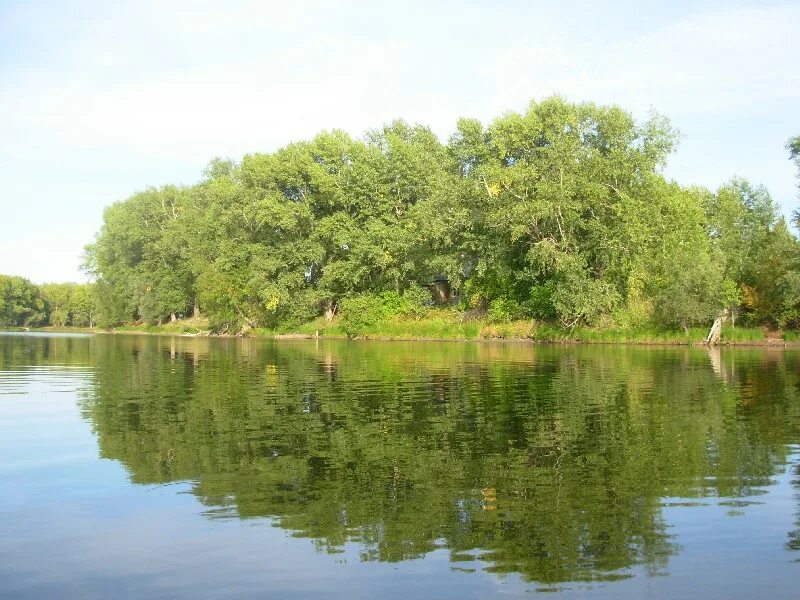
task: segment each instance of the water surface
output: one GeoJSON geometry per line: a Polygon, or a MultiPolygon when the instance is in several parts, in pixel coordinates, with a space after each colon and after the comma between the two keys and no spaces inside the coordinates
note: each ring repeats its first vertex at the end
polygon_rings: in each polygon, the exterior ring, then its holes
{"type": "Polygon", "coordinates": [[[477,598],[529,596],[604,598],[797,598],[800,594],[800,356],[794,351],[597,346],[561,347],[522,345],[281,341],[130,336],[1,336],[0,344],[0,595],[10,597],[74,597],[477,598]]]}

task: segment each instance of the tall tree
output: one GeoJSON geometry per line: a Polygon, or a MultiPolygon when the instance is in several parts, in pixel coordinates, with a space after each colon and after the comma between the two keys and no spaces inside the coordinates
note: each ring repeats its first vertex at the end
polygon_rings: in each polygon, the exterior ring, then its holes
{"type": "MultiPolygon", "coordinates": [[[[788,141],[787,148],[789,150],[790,158],[795,164],[797,168],[798,186],[800,186],[800,136],[795,136],[788,141]]],[[[796,227],[800,228],[800,209],[796,209],[793,214],[794,221],[796,227]]]]}
{"type": "Polygon", "coordinates": [[[0,326],[19,327],[26,327],[40,325],[46,323],[46,304],[40,288],[25,278],[14,276],[0,275],[0,326]]]}

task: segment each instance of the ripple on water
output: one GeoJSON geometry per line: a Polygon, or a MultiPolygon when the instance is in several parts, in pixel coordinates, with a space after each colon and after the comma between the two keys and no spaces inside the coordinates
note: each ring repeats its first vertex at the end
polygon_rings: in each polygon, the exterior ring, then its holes
{"type": "MultiPolygon", "coordinates": [[[[147,555],[170,565],[171,577],[188,588],[209,555],[219,578],[247,575],[266,589],[282,580],[301,590],[311,571],[322,586],[332,588],[336,572],[363,586],[386,576],[408,586],[428,572],[431,595],[447,595],[465,579],[490,585],[464,584],[459,595],[491,596],[500,584],[515,594],[536,588],[553,593],[636,597],[644,585],[658,597],[679,596],[683,579],[711,586],[733,580],[743,592],[749,588],[732,564],[741,564],[740,548],[726,540],[745,539],[757,549],[747,563],[782,586],[795,575],[784,567],[800,546],[796,467],[800,437],[800,389],[796,356],[723,352],[713,365],[705,351],[682,348],[546,347],[507,345],[305,342],[279,342],[112,336],[86,339],[0,338],[0,395],[26,397],[18,413],[32,418],[36,398],[49,398],[53,407],[71,391],[85,429],[64,435],[90,436],[99,456],[80,477],[52,462],[47,487],[62,528],[81,522],[80,535],[67,535],[38,511],[28,513],[31,535],[82,557],[68,577],[89,580],[104,567],[102,553],[90,554],[74,540],[84,536],[100,547],[110,539],[123,563],[141,552],[132,541],[166,531],[182,549],[180,568],[161,550],[168,542],[149,539],[147,555]],[[80,501],[69,518],[59,499],[98,480],[120,475],[109,464],[125,472],[106,505],[80,501]],[[290,564],[302,565],[304,575],[291,575],[290,564]],[[283,565],[280,577],[269,561],[283,565]]],[[[109,580],[133,590],[157,570],[138,561],[137,579],[122,568],[103,570],[109,580]]],[[[38,576],[65,581],[57,562],[29,561],[38,576]]],[[[33,426],[18,444],[44,444],[33,426]]],[[[15,472],[32,481],[42,476],[31,466],[15,472]]],[[[0,565],[0,581],[12,576],[0,565]]],[[[0,497],[0,533],[4,527],[0,497]]]]}

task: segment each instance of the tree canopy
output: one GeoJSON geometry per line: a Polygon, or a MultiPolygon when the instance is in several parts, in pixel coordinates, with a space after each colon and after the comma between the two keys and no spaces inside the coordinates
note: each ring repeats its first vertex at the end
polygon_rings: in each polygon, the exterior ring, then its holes
{"type": "Polygon", "coordinates": [[[17,276],[0,275],[0,327],[30,327],[46,325],[84,327],[92,327],[96,321],[96,300],[94,286],[90,284],[62,283],[36,285],[27,279],[17,276]]]}
{"type": "MultiPolygon", "coordinates": [[[[445,280],[462,309],[482,311],[495,320],[533,319],[566,327],[592,325],[687,327],[707,324],[726,309],[740,322],[788,327],[800,325],[800,250],[796,238],[766,189],[735,177],[714,192],[669,181],[661,172],[678,138],[667,119],[655,113],[641,123],[620,107],[571,102],[556,96],[529,105],[527,111],[506,113],[487,124],[462,118],[445,144],[429,128],[397,120],[356,139],[341,131],[328,131],[269,153],[248,154],[238,161],[214,158],[197,185],[148,188],[107,208],[96,241],[87,247],[85,269],[93,277],[91,318],[84,308],[78,321],[111,325],[133,322],[159,323],[202,312],[217,329],[289,327],[336,314],[344,306],[365,316],[380,298],[409,296],[417,307],[421,288],[445,280]]],[[[50,285],[51,323],[62,324],[74,319],[65,315],[64,290],[50,285]]],[[[41,310],[32,305],[27,314],[5,319],[16,324],[42,321],[41,310]]],[[[790,158],[800,165],[799,136],[788,143],[790,158]]]]}

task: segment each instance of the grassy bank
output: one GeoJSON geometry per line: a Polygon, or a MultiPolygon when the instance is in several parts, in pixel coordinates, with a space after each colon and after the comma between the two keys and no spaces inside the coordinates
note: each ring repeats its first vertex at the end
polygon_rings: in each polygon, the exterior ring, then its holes
{"type": "MultiPolygon", "coordinates": [[[[447,309],[435,309],[418,318],[396,315],[367,325],[356,337],[363,339],[402,340],[448,340],[459,341],[508,340],[547,343],[572,343],[657,344],[685,345],[702,342],[707,334],[707,328],[691,328],[687,330],[663,330],[655,328],[628,328],[612,327],[598,328],[578,327],[570,329],[551,324],[525,320],[493,324],[486,318],[465,321],[463,313],[447,309]]],[[[347,331],[339,317],[330,322],[320,319],[296,326],[253,329],[240,333],[248,337],[306,337],[347,338],[347,331]]],[[[800,331],[770,331],[760,328],[732,327],[728,325],[723,328],[722,343],[744,345],[800,345],[800,331]]],[[[139,324],[113,328],[117,332],[177,335],[219,335],[204,318],[194,318],[160,325],[139,324]]],[[[235,331],[225,331],[226,335],[235,335],[235,331]]]]}
{"type": "Polygon", "coordinates": [[[145,333],[160,334],[183,335],[197,335],[217,333],[212,331],[212,327],[206,318],[191,318],[189,319],[183,319],[168,323],[158,325],[145,323],[126,325],[114,327],[111,331],[123,333],[145,333]]]}

